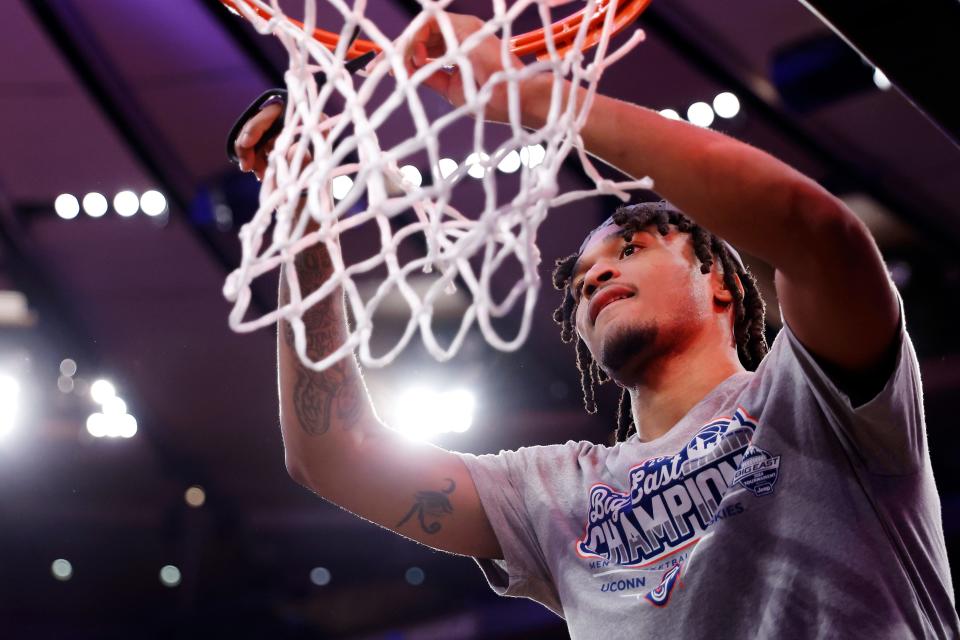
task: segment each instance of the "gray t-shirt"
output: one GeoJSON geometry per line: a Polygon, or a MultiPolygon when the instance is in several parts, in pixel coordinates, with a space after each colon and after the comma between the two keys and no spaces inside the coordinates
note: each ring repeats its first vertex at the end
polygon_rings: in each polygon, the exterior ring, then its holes
{"type": "Polygon", "coordinates": [[[929,462],[916,354],[901,321],[901,343],[894,373],[878,395],[855,409],[786,326],[756,372],[733,375],[716,387],[665,435],[648,443],[633,438],[611,447],[580,441],[480,456],[463,455],[505,557],[502,561],[477,560],[497,594],[533,598],[566,619],[572,639],[668,637],[695,638],[960,638],[953,590],[942,531],[940,504],[929,462]]]}

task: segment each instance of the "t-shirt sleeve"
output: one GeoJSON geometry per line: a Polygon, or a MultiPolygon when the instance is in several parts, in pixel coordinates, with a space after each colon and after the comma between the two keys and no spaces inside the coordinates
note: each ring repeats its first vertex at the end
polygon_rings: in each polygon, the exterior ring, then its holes
{"type": "Polygon", "coordinates": [[[869,472],[885,475],[901,475],[915,472],[926,458],[926,449],[921,380],[916,354],[905,325],[902,301],[897,293],[900,307],[900,316],[897,337],[895,365],[881,390],[873,398],[855,406],[848,395],[841,390],[830,376],[785,323],[778,341],[783,353],[777,355],[795,361],[831,425],[853,450],[869,472]]]}
{"type": "Polygon", "coordinates": [[[540,541],[536,533],[528,502],[530,483],[550,483],[549,479],[541,478],[551,466],[547,459],[563,456],[561,445],[531,447],[485,455],[458,454],[464,461],[471,475],[491,526],[498,539],[503,556],[502,560],[476,559],[493,590],[500,595],[532,598],[562,617],[562,606],[540,541]]]}

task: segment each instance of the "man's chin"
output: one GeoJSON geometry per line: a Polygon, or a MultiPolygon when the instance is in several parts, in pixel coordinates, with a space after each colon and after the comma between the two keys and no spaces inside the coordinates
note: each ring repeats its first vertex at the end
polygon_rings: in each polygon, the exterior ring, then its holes
{"type": "Polygon", "coordinates": [[[658,330],[657,326],[652,324],[621,326],[611,327],[601,343],[598,364],[615,380],[622,381],[631,374],[640,363],[648,358],[657,338],[658,330]]]}

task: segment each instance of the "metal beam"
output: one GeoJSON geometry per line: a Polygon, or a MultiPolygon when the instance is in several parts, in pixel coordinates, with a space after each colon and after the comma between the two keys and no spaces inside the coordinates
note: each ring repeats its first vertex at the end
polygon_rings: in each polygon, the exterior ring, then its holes
{"type": "Polygon", "coordinates": [[[893,0],[875,0],[869,3],[858,0],[799,0],[859,53],[882,71],[894,85],[938,126],[956,144],[960,145],[960,99],[950,78],[956,78],[956,67],[960,57],[960,3],[956,0],[915,0],[908,4],[893,0]]]}

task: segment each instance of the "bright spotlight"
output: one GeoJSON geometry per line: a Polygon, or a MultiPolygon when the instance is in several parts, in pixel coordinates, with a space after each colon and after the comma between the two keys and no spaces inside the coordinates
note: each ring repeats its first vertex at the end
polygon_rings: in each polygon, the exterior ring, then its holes
{"type": "Polygon", "coordinates": [[[502,158],[497,167],[500,171],[508,174],[516,172],[520,168],[522,164],[518,150],[512,150],[502,158]]]}
{"type": "Polygon", "coordinates": [[[139,209],[139,199],[135,193],[129,190],[125,190],[117,193],[114,197],[113,202],[114,209],[121,217],[129,217],[135,215],[139,209]]]}
{"type": "Polygon", "coordinates": [[[16,379],[11,376],[4,374],[0,374],[0,438],[7,436],[15,427],[18,411],[20,390],[20,386],[16,379]]]}
{"type": "Polygon", "coordinates": [[[421,387],[414,387],[405,392],[398,401],[395,413],[396,420],[395,429],[413,438],[426,439],[434,435],[445,432],[463,432],[471,427],[475,405],[475,398],[468,390],[455,390],[439,392],[421,387]]]}
{"type": "Polygon", "coordinates": [[[740,112],[740,102],[736,95],[731,92],[723,92],[714,97],[713,104],[713,108],[718,116],[729,119],[734,117],[740,112]]]}
{"type": "Polygon", "coordinates": [[[96,192],[92,192],[85,195],[82,201],[83,210],[90,216],[96,218],[102,217],[108,211],[108,203],[106,197],[96,192]]]}
{"type": "Polygon", "coordinates": [[[110,428],[110,422],[108,417],[101,413],[97,412],[88,416],[86,423],[86,429],[91,436],[97,438],[102,438],[108,435],[110,428]]]}
{"type": "Polygon", "coordinates": [[[438,162],[438,166],[441,177],[445,179],[454,173],[458,168],[458,164],[455,160],[448,158],[441,158],[438,162]]]}
{"type": "Polygon", "coordinates": [[[71,563],[67,560],[62,558],[54,560],[51,566],[51,572],[55,579],[62,581],[67,581],[72,577],[73,571],[71,563]]]}
{"type": "Polygon", "coordinates": [[[667,108],[659,111],[659,114],[664,117],[671,120],[681,120],[680,114],[674,109],[667,108]]]}
{"type": "Polygon", "coordinates": [[[116,396],[112,396],[105,399],[102,403],[103,414],[110,416],[121,416],[126,414],[127,410],[127,406],[124,400],[116,396]]]}
{"type": "Polygon", "coordinates": [[[892,86],[892,84],[886,75],[879,68],[875,68],[873,75],[873,81],[876,86],[881,90],[885,91],[889,90],[892,86]]]}
{"type": "Polygon", "coordinates": [[[353,187],[354,182],[350,176],[344,174],[336,176],[331,180],[331,190],[333,198],[337,200],[341,200],[344,199],[353,187]]]}
{"type": "Polygon", "coordinates": [[[539,144],[522,147],[519,153],[521,162],[522,164],[531,168],[535,167],[542,163],[545,157],[545,150],[543,146],[539,144]]]}
{"type": "Polygon", "coordinates": [[[116,390],[114,386],[110,381],[103,379],[98,379],[90,386],[90,394],[92,399],[99,404],[103,405],[108,399],[114,397],[116,394],[116,390]]]}
{"type": "Polygon", "coordinates": [[[467,156],[465,163],[468,167],[467,173],[472,177],[478,179],[483,178],[486,172],[485,163],[489,160],[489,156],[485,153],[482,152],[478,153],[474,152],[467,156]]]}
{"type": "Polygon", "coordinates": [[[140,209],[147,215],[153,217],[161,215],[167,208],[167,204],[166,199],[163,194],[155,190],[148,190],[141,195],[140,200],[140,209]]]}
{"type": "Polygon", "coordinates": [[[696,102],[689,107],[687,111],[687,118],[691,123],[701,127],[708,127],[714,121],[714,112],[710,105],[704,102],[696,102]]]}
{"type": "Polygon", "coordinates": [[[131,415],[126,414],[117,416],[109,416],[113,424],[113,433],[114,437],[119,437],[127,439],[134,437],[136,435],[138,428],[136,419],[131,415]]]}
{"type": "Polygon", "coordinates": [[[182,577],[180,570],[175,565],[166,565],[161,568],[159,576],[161,582],[164,586],[172,588],[177,586],[181,583],[182,577]]]}
{"type": "Polygon", "coordinates": [[[422,176],[419,170],[414,165],[403,165],[399,170],[404,181],[415,187],[419,187],[422,183],[422,176]]]}
{"type": "Polygon", "coordinates": [[[80,211],[80,203],[74,195],[65,193],[60,195],[55,199],[54,206],[56,214],[63,219],[68,220],[76,218],[80,211]]]}

